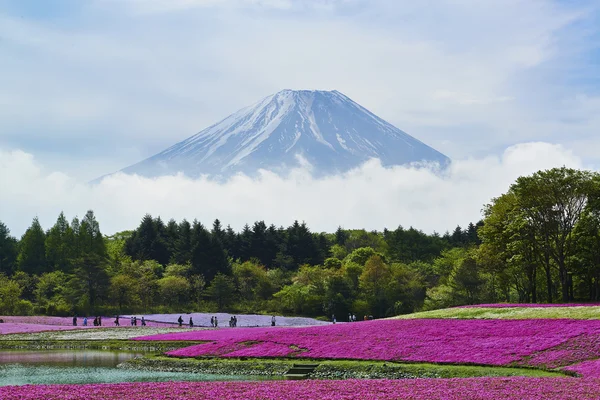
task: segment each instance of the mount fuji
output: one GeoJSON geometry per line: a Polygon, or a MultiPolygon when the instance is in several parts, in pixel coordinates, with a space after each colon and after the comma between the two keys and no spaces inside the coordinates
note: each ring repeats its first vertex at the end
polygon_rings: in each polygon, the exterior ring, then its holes
{"type": "Polygon", "coordinates": [[[227,177],[240,172],[250,176],[256,175],[260,168],[280,173],[307,162],[311,165],[313,174],[319,176],[341,173],[357,167],[371,158],[378,158],[383,166],[389,166],[413,163],[436,163],[443,167],[449,163],[449,158],[378,117],[338,91],[283,90],[233,114],[193,136],[147,159],[126,168],[120,172],[150,177],[155,177],[183,172],[186,176],[195,177],[206,174],[212,177],[227,177]]]}

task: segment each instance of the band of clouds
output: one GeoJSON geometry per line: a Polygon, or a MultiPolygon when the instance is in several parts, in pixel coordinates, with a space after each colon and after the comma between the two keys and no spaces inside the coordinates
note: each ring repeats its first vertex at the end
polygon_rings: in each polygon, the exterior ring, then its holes
{"type": "Polygon", "coordinates": [[[152,179],[122,174],[109,176],[96,185],[81,184],[66,174],[48,170],[37,162],[33,155],[19,150],[0,150],[0,185],[3,189],[0,198],[0,221],[4,222],[15,236],[21,236],[37,215],[43,227],[48,230],[62,210],[70,218],[76,215],[82,216],[88,208],[94,210],[105,234],[136,228],[145,212],[169,220],[196,219],[208,226],[216,218],[238,230],[258,220],[288,227],[294,220],[306,221],[311,230],[332,232],[339,226],[372,230],[413,226],[426,232],[442,232],[480,219],[482,206],[506,191],[518,176],[530,174],[538,170],[561,166],[583,168],[582,160],[561,145],[537,142],[520,144],[509,147],[499,156],[454,161],[446,171],[440,173],[430,169],[405,166],[384,169],[378,160],[372,160],[345,174],[318,179],[313,178],[307,166],[292,170],[285,178],[264,170],[257,179],[239,175],[222,184],[205,178],[192,179],[180,174],[152,179]]]}

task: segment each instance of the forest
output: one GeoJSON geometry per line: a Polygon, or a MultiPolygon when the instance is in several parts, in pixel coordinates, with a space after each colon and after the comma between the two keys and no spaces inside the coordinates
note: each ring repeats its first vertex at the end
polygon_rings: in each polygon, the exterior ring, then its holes
{"type": "Polygon", "coordinates": [[[335,314],[341,320],[350,313],[380,317],[467,304],[505,302],[538,303],[599,301],[600,297],[600,179],[598,173],[562,167],[539,172],[518,178],[505,193],[482,206],[482,219],[441,235],[399,226],[393,230],[369,231],[339,227],[334,233],[312,232],[306,223],[295,221],[287,228],[257,221],[237,232],[216,218],[210,226],[198,221],[165,221],[159,216],[145,215],[134,230],[104,236],[93,210],[70,220],[61,212],[53,226],[45,231],[36,217],[20,239],[12,237],[7,226],[0,221],[0,315],[73,315],[222,311],[241,313],[277,313],[328,318],[335,314]]]}

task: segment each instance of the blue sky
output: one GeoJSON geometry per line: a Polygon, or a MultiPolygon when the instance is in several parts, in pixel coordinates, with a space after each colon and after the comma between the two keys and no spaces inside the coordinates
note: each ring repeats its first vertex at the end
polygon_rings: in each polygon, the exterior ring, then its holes
{"type": "MultiPolygon", "coordinates": [[[[559,145],[567,158],[593,169],[600,165],[600,2],[591,0],[425,0],[421,1],[373,0],[0,0],[0,155],[6,160],[21,160],[28,172],[32,162],[44,177],[63,175],[76,182],[84,182],[134,163],[188,137],[265,96],[285,88],[339,90],[383,118],[454,159],[466,162],[505,157],[509,147],[533,141],[559,145]]],[[[534,159],[539,156],[537,147],[520,147],[519,156],[534,159]]],[[[9,174],[16,169],[6,161],[4,173],[9,174]]],[[[52,215],[60,205],[42,209],[52,215]]],[[[34,205],[22,212],[37,213],[34,205]]]]}

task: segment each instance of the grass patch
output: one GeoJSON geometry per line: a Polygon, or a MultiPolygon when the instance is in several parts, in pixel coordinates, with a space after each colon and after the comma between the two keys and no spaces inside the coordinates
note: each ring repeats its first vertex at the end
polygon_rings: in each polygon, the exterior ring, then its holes
{"type": "Polygon", "coordinates": [[[0,349],[52,350],[61,349],[84,349],[133,351],[162,352],[174,350],[202,343],[204,342],[174,341],[142,341],[120,340],[0,340],[0,349]]]}
{"type": "Polygon", "coordinates": [[[393,317],[393,319],[579,319],[583,320],[594,319],[600,319],[600,307],[596,306],[582,306],[580,307],[558,307],[536,308],[519,307],[505,308],[452,308],[421,312],[393,317]]]}
{"type": "Polygon", "coordinates": [[[309,377],[319,379],[395,379],[426,378],[458,378],[491,376],[496,377],[521,376],[534,377],[558,377],[573,374],[529,368],[473,366],[469,365],[448,365],[425,363],[404,363],[356,360],[278,359],[245,358],[241,359],[207,358],[181,358],[156,355],[132,360],[122,363],[120,368],[175,372],[194,372],[208,374],[239,375],[264,375],[271,376],[282,375],[295,364],[301,363],[320,364],[309,377]]]}

